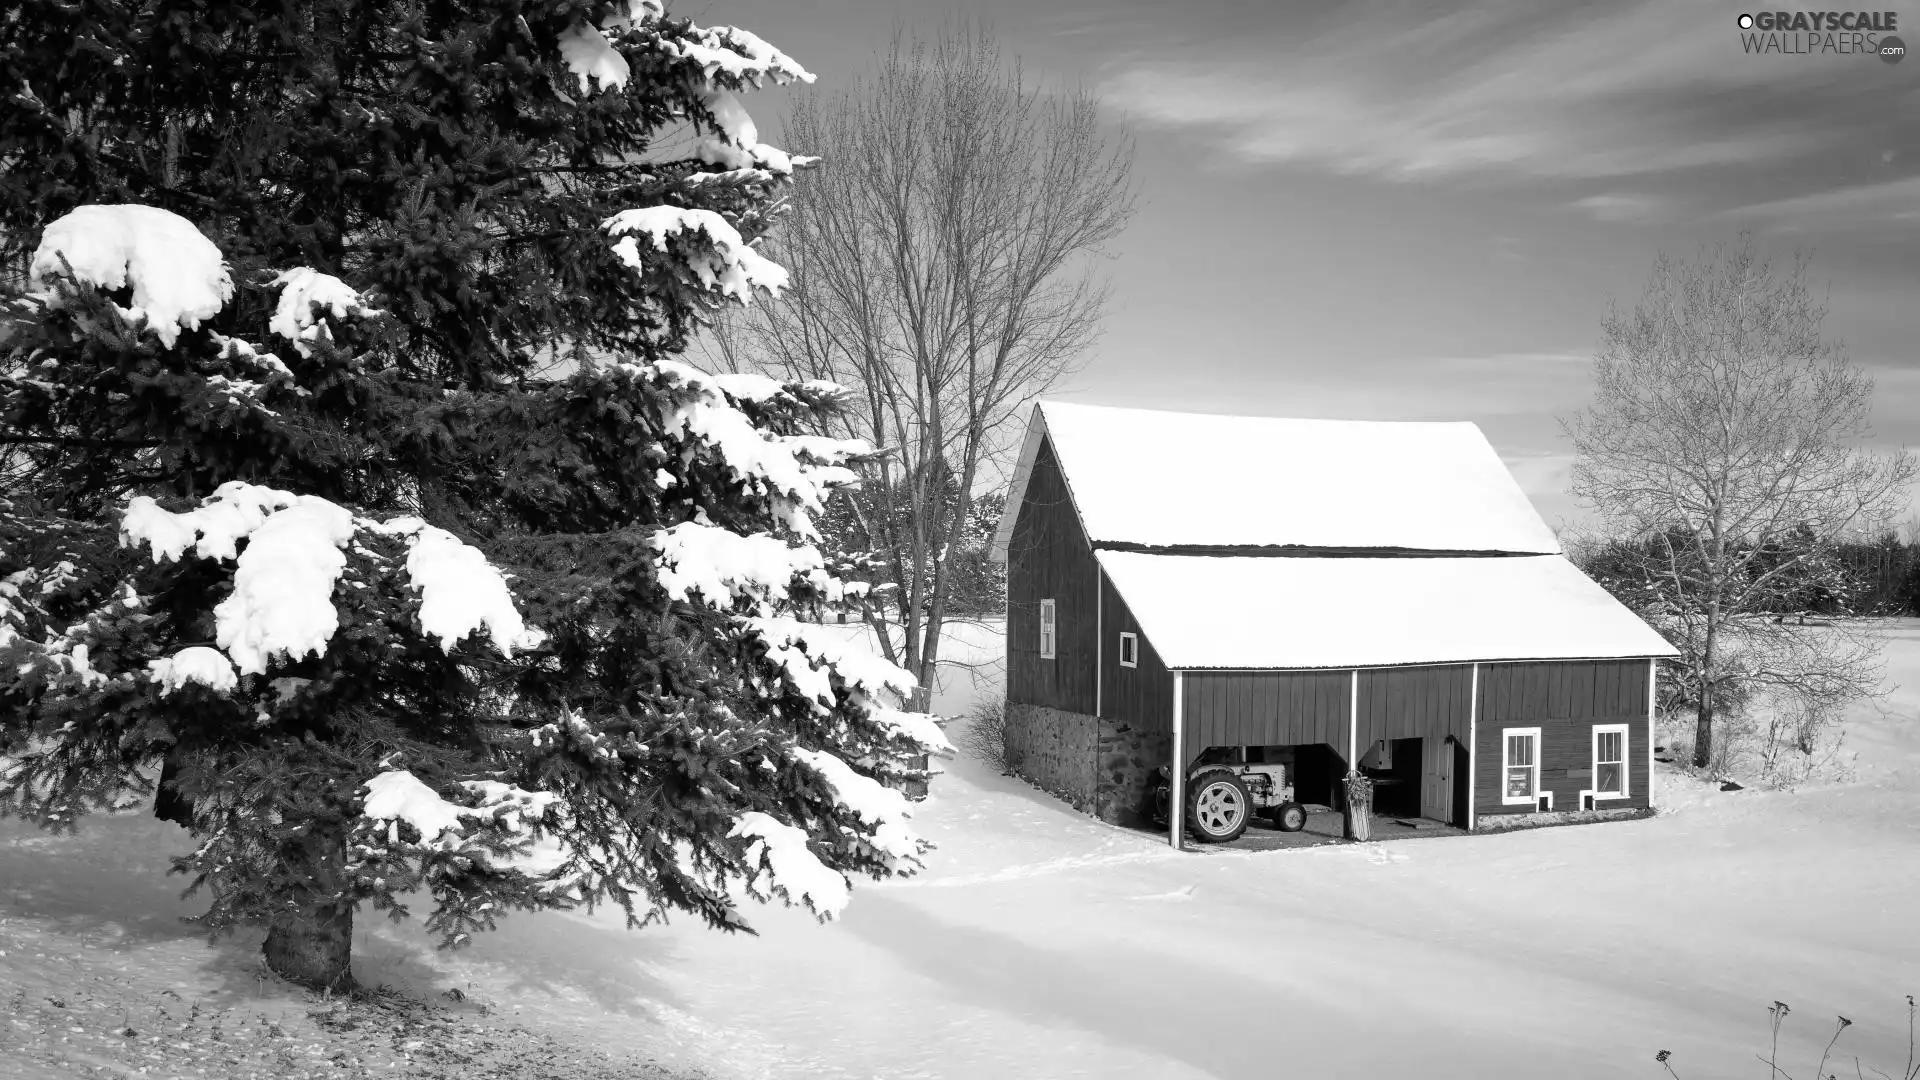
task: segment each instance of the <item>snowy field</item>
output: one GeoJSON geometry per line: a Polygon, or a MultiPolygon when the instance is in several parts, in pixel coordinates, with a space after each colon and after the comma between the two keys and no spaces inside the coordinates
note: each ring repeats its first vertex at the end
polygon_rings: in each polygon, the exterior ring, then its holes
{"type": "MultiPolygon", "coordinates": [[[[1763,1076],[1769,1002],[1793,1006],[1781,1036],[1783,1066],[1808,1077],[1839,1013],[1851,1019],[1836,1072],[1854,1075],[1852,1055],[1892,1073],[1907,1057],[1906,993],[1920,992],[1920,619],[1888,623],[1890,700],[1855,710],[1847,742],[1858,755],[1856,781],[1789,792],[1722,792],[1663,772],[1660,816],[1644,821],[1430,841],[1253,853],[1176,853],[1150,837],[1105,826],[971,760],[951,760],[916,820],[939,845],[928,874],[907,883],[859,886],[844,920],[825,927],[794,911],[759,911],[760,937],[720,936],[690,921],[629,934],[616,914],[517,916],[460,954],[436,954],[416,925],[364,920],[356,939],[357,974],[434,1000],[448,989],[534,1030],[695,1075],[719,1078],[1273,1077],[1664,1077],[1653,1052],[1669,1048],[1680,1077],[1763,1076]]],[[[85,965],[242,1001],[256,994],[249,940],[210,950],[172,916],[194,910],[159,871],[185,833],[140,815],[94,821],[77,839],[50,839],[16,823],[0,824],[0,948],[86,942],[85,965]]],[[[955,671],[937,701],[954,712],[987,688],[955,671]]],[[[963,630],[964,649],[992,653],[992,626],[963,630]]],[[[15,954],[0,958],[0,990],[22,971],[15,954]]]]}

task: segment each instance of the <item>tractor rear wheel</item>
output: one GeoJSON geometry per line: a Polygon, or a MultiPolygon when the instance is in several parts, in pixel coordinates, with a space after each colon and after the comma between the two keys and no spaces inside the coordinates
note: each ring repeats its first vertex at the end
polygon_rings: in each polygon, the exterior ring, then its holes
{"type": "Polygon", "coordinates": [[[1251,796],[1243,781],[1233,772],[1225,770],[1208,770],[1193,777],[1188,786],[1186,805],[1187,824],[1195,839],[1203,843],[1224,843],[1238,838],[1247,830],[1252,811],[1251,796]]]}

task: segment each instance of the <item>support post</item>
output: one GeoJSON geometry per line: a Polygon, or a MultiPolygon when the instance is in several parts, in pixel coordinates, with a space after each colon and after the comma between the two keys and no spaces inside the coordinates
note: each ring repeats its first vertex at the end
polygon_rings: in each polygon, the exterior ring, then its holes
{"type": "Polygon", "coordinates": [[[1480,664],[1472,664],[1470,687],[1469,718],[1469,769],[1466,816],[1468,832],[1477,831],[1477,809],[1476,805],[1478,776],[1477,753],[1477,730],[1480,664]]]}
{"type": "Polygon", "coordinates": [[[1184,825],[1185,775],[1184,761],[1185,755],[1183,709],[1183,671],[1172,671],[1172,757],[1169,780],[1169,842],[1175,849],[1183,849],[1184,825]]]}
{"type": "Polygon", "coordinates": [[[1369,836],[1370,800],[1356,800],[1356,790],[1361,786],[1358,782],[1360,771],[1357,744],[1358,692],[1358,669],[1351,671],[1349,709],[1349,735],[1347,760],[1348,770],[1341,786],[1343,805],[1343,836],[1348,839],[1365,841],[1369,836]]]}
{"type": "Polygon", "coordinates": [[[1358,683],[1358,669],[1351,672],[1350,688],[1349,735],[1347,762],[1350,774],[1357,772],[1359,768],[1357,750],[1358,683]]]}

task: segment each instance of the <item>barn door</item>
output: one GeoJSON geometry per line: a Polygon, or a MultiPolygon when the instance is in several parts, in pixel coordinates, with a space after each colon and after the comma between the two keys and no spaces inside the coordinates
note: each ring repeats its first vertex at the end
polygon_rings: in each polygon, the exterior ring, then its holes
{"type": "Polygon", "coordinates": [[[1444,822],[1451,820],[1453,790],[1452,773],[1453,754],[1450,742],[1444,738],[1429,736],[1422,739],[1421,811],[1421,816],[1444,822]]]}

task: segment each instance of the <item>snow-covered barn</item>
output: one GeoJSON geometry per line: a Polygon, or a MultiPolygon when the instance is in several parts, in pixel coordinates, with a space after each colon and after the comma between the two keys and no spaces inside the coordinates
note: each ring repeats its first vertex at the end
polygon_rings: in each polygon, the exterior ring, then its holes
{"type": "Polygon", "coordinates": [[[1348,422],[1193,414],[1044,402],[1035,405],[994,547],[1007,566],[1007,744],[1015,771],[1080,808],[1112,822],[1137,822],[1147,811],[1157,770],[1175,760],[1283,763],[1298,802],[1334,805],[1352,766],[1382,781],[1376,806],[1466,829],[1489,826],[1494,815],[1629,811],[1652,806],[1652,703],[1658,660],[1675,654],[1662,637],[1575,567],[1477,427],[1465,422],[1348,422]]]}

